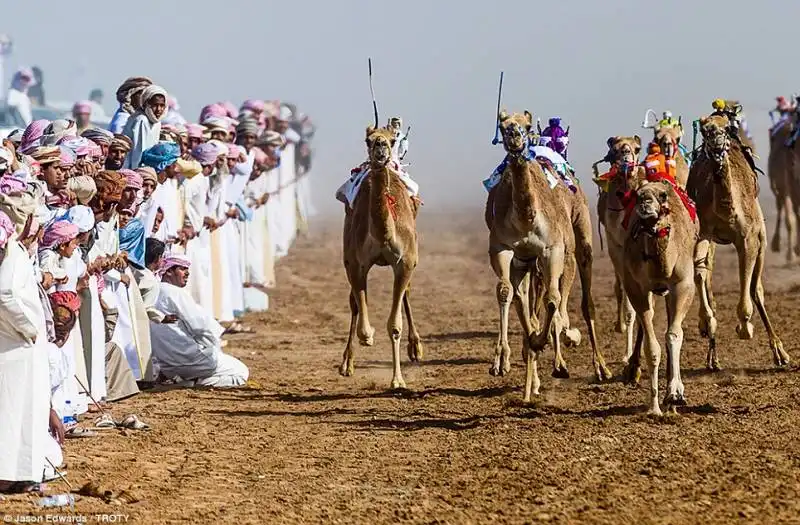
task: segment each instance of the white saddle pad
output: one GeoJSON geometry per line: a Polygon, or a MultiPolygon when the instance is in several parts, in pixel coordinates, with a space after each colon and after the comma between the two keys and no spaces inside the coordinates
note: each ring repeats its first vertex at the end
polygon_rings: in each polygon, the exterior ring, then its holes
{"type": "MultiPolygon", "coordinates": [[[[350,177],[337,191],[337,196],[343,196],[348,206],[351,207],[357,196],[363,181],[369,172],[368,168],[350,177]]],[[[405,186],[410,196],[417,196],[419,193],[419,186],[408,174],[403,171],[395,171],[394,172],[405,186]]]]}

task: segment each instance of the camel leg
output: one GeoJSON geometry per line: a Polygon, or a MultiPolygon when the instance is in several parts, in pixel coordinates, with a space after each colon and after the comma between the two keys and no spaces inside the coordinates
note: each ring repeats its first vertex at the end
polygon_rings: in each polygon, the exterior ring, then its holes
{"type": "Polygon", "coordinates": [[[360,266],[356,269],[356,273],[353,277],[353,286],[357,298],[359,315],[358,320],[357,334],[361,345],[366,346],[374,346],[374,335],[375,331],[369,320],[367,301],[367,276],[370,269],[360,266]]]}
{"type": "Polygon", "coordinates": [[[561,303],[559,309],[560,317],[563,329],[562,330],[563,338],[565,346],[569,347],[578,346],[581,341],[581,332],[576,328],[571,327],[568,309],[568,300],[573,287],[577,268],[577,258],[568,256],[565,259],[564,271],[560,281],[561,303]]]}
{"type": "MultiPolygon", "coordinates": [[[[791,214],[795,218],[800,218],[800,198],[793,198],[791,196],[787,196],[788,206],[786,213],[787,213],[787,229],[789,225],[788,220],[788,215],[791,214]]],[[[795,232],[796,236],[794,240],[794,246],[792,251],[795,256],[800,256],[800,229],[795,228],[795,232]]]]}
{"type": "Polygon", "coordinates": [[[739,338],[743,340],[749,340],[753,338],[754,334],[754,327],[751,321],[753,313],[753,304],[751,294],[751,289],[753,281],[753,273],[758,255],[758,238],[750,239],[744,238],[736,245],[739,265],[739,273],[740,295],[737,310],[737,315],[739,322],[736,328],[736,332],[739,338]]]}
{"type": "Polygon", "coordinates": [[[699,328],[701,336],[708,339],[707,369],[713,371],[719,371],[720,367],[716,347],[716,334],[717,326],[711,293],[711,284],[710,279],[713,267],[714,246],[709,240],[701,240],[696,244],[694,257],[695,273],[695,284],[700,301],[699,310],[699,328]]]}
{"type": "Polygon", "coordinates": [[[769,344],[773,354],[773,358],[775,365],[781,367],[789,364],[790,357],[783,347],[782,342],[772,326],[767,313],[764,302],[764,291],[762,278],[765,259],[765,231],[762,230],[760,236],[759,249],[757,253],[756,262],[753,271],[753,279],[751,289],[752,298],[755,304],[766,330],[768,334],[769,344]]]}
{"type": "Polygon", "coordinates": [[[588,335],[592,349],[593,363],[596,379],[601,382],[612,378],[611,372],[606,365],[604,358],[600,352],[597,343],[595,320],[595,309],[592,294],[592,279],[593,257],[591,249],[591,245],[584,245],[580,252],[577,260],[578,266],[578,271],[581,283],[581,311],[587,326],[588,335]]]}
{"type": "Polygon", "coordinates": [[[683,331],[682,326],[685,318],[691,306],[694,294],[694,284],[692,279],[687,279],[673,287],[666,299],[667,307],[668,325],[666,335],[667,361],[667,391],[663,404],[671,408],[680,405],[685,405],[684,388],[681,377],[680,366],[680,358],[683,340],[683,331]]]}
{"type": "Polygon", "coordinates": [[[529,305],[530,321],[534,332],[538,332],[540,327],[539,318],[543,298],[542,287],[542,283],[534,264],[534,266],[529,272],[529,305]]]}
{"type": "MultiPolygon", "coordinates": [[[[560,312],[561,296],[559,285],[565,266],[566,259],[563,246],[555,246],[550,248],[550,252],[547,258],[543,260],[543,277],[546,288],[545,315],[545,321],[540,332],[531,338],[531,350],[535,353],[541,352],[554,332],[552,330],[557,330],[560,336],[561,328],[560,312]]],[[[553,338],[553,343],[555,352],[552,376],[560,378],[569,378],[569,373],[562,355],[560,346],[553,338]]]]}
{"type": "Polygon", "coordinates": [[[408,325],[409,332],[408,343],[408,357],[411,362],[418,362],[422,360],[424,352],[422,343],[414,321],[410,304],[410,284],[403,295],[403,306],[408,325]]]}
{"type": "Polygon", "coordinates": [[[637,329],[635,342],[633,345],[631,355],[623,370],[622,375],[623,382],[627,385],[638,386],[641,376],[641,353],[644,335],[642,326],[639,322],[635,323],[637,329]]]}
{"type": "Polygon", "coordinates": [[[655,331],[653,324],[654,311],[652,297],[651,293],[639,294],[633,308],[636,310],[638,322],[642,325],[644,333],[644,352],[646,357],[650,379],[649,404],[648,414],[658,416],[662,415],[658,399],[658,372],[661,354],[661,349],[655,331]]]}
{"type": "Polygon", "coordinates": [[[391,311],[387,325],[387,331],[392,343],[393,376],[391,384],[392,389],[406,388],[402,375],[401,366],[400,349],[402,329],[402,309],[403,298],[409,285],[413,269],[401,262],[395,269],[395,274],[393,290],[391,311]]]}
{"type": "Polygon", "coordinates": [[[623,364],[629,363],[634,351],[634,330],[636,322],[636,317],[634,309],[627,293],[623,286],[622,291],[622,303],[621,301],[623,315],[624,329],[626,345],[625,355],[623,357],[623,364]]]}
{"type": "MultiPolygon", "coordinates": [[[[781,252],[781,231],[783,215],[786,213],[788,219],[789,212],[785,209],[786,198],[776,193],[775,197],[776,201],[776,223],[771,242],[771,250],[776,253],[781,252]]],[[[788,221],[787,222],[787,231],[788,241],[791,246],[792,241],[791,236],[788,230],[789,230],[788,221]]],[[[791,248],[788,252],[791,253],[791,248]]]]}
{"type": "Polygon", "coordinates": [[[513,250],[504,250],[499,252],[490,253],[491,264],[499,280],[496,290],[500,316],[500,327],[495,352],[495,359],[490,371],[491,376],[504,375],[511,369],[505,369],[503,364],[510,361],[510,347],[508,341],[508,330],[510,309],[513,298],[513,291],[510,280],[511,264],[513,257],[513,250]]]}
{"type": "MultiPolygon", "coordinates": [[[[531,287],[530,280],[531,273],[527,266],[516,265],[512,262],[510,278],[512,286],[514,292],[513,301],[519,320],[524,332],[522,353],[523,361],[527,363],[529,346],[529,338],[531,334],[535,333],[531,319],[529,295],[529,291],[531,287]]],[[[508,366],[510,370],[510,362],[508,366]]]]}
{"type": "Polygon", "coordinates": [[[797,231],[798,212],[792,203],[791,197],[787,195],[785,198],[786,202],[783,208],[785,219],[787,234],[787,264],[793,264],[796,262],[798,246],[800,246],[795,236],[796,235],[800,236],[800,232],[797,231]]]}
{"type": "Polygon", "coordinates": [[[351,317],[349,329],[349,334],[347,343],[340,368],[340,374],[344,376],[350,376],[354,375],[354,341],[356,337],[356,333],[358,318],[358,304],[352,288],[349,297],[349,302],[351,313],[351,317]]]}
{"type": "Polygon", "coordinates": [[[615,275],[614,290],[617,308],[617,318],[615,324],[614,331],[617,333],[624,333],[624,327],[626,324],[623,306],[623,291],[620,279],[618,275],[615,275]]]}

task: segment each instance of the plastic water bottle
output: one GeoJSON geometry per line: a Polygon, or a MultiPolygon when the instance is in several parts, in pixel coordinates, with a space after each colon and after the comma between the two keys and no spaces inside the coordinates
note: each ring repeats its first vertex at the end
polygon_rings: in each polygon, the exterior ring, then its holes
{"type": "Polygon", "coordinates": [[[69,400],[65,401],[63,421],[64,426],[67,427],[73,426],[77,424],[77,420],[75,416],[75,412],[73,409],[69,400]]]}
{"type": "Polygon", "coordinates": [[[60,507],[69,505],[73,505],[75,501],[74,495],[70,494],[59,494],[50,496],[37,499],[37,505],[41,507],[60,507]]]}

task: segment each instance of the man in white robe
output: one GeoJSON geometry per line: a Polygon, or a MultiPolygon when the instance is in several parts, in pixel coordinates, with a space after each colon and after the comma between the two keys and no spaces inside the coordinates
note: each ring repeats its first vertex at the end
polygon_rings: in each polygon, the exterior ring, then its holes
{"type": "Polygon", "coordinates": [[[175,254],[164,257],[159,272],[162,279],[157,306],[161,312],[177,316],[178,322],[170,324],[151,324],[151,335],[154,353],[159,363],[161,374],[168,378],[193,381],[196,386],[233,387],[244,385],[249,377],[249,370],[241,361],[222,352],[220,339],[224,330],[210,313],[195,302],[185,288],[188,280],[190,261],[185,256],[175,254]]]}

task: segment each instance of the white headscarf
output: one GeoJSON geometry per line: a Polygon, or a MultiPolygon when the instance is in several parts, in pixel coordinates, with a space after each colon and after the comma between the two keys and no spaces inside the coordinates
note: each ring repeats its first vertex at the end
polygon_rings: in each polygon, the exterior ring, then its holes
{"type": "Polygon", "coordinates": [[[81,205],[77,205],[70,208],[67,213],[66,219],[73,224],[78,227],[79,233],[84,233],[90,231],[95,226],[95,217],[93,211],[89,207],[81,205]]]}
{"type": "Polygon", "coordinates": [[[166,107],[164,112],[160,118],[157,118],[154,114],[148,103],[154,97],[159,95],[163,96],[166,102],[168,95],[165,89],[157,85],[151,85],[143,90],[141,97],[142,110],[152,125],[158,122],[167,114],[166,107]]]}

